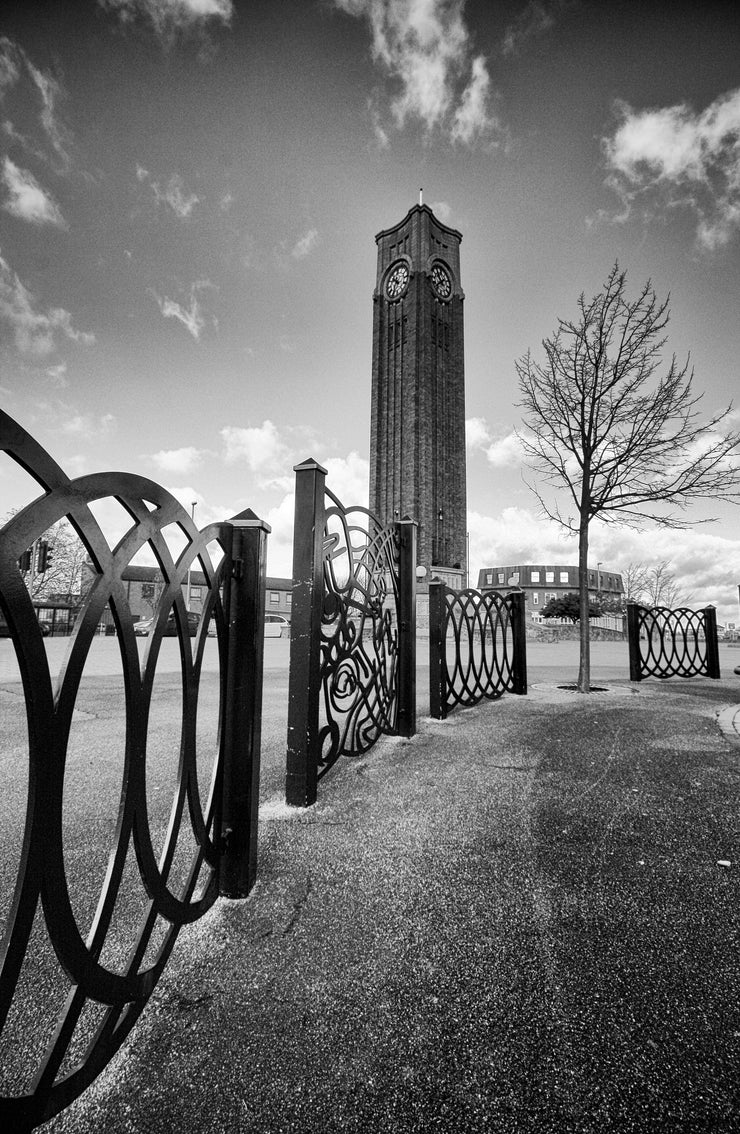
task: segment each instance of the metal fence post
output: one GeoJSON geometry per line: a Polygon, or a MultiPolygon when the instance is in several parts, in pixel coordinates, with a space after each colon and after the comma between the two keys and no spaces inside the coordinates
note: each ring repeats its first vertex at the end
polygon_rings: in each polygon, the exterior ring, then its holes
{"type": "Polygon", "coordinates": [[[289,805],[306,807],[316,802],[317,791],[320,678],[321,621],[324,585],[323,572],[323,547],[325,512],[325,481],[327,470],[310,458],[294,467],[296,478],[291,631],[286,764],[286,801],[289,805]]]}
{"type": "Polygon", "coordinates": [[[446,586],[444,582],[434,580],[429,583],[429,686],[430,716],[435,719],[447,719],[447,705],[445,681],[446,642],[445,625],[445,592],[446,586]]]}
{"type": "Polygon", "coordinates": [[[267,536],[271,527],[248,511],[222,526],[231,533],[231,553],[226,562],[225,594],[228,623],[228,641],[222,733],[223,776],[221,832],[224,851],[219,874],[219,893],[231,898],[245,898],[256,882],[263,666],[266,563],[267,536]]]}
{"type": "Polygon", "coordinates": [[[716,609],[712,605],[703,609],[705,634],[707,676],[713,679],[720,679],[720,674],[716,613],[716,609]]]}
{"type": "Polygon", "coordinates": [[[527,690],[526,635],[525,616],[525,595],[522,590],[509,595],[511,602],[513,646],[512,673],[512,693],[526,696],[527,690]]]}
{"type": "Polygon", "coordinates": [[[628,648],[629,657],[630,681],[641,681],[643,676],[642,669],[640,649],[639,626],[640,619],[638,603],[627,603],[627,612],[628,648]]]}
{"type": "Polygon", "coordinates": [[[397,729],[399,736],[412,737],[416,731],[416,548],[417,526],[415,521],[406,519],[394,523],[399,542],[399,609],[398,720],[397,729]]]}

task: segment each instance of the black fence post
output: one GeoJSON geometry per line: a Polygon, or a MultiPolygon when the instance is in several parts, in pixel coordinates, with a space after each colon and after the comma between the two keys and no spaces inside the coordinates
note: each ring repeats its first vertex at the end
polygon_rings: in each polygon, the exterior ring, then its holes
{"type": "Polygon", "coordinates": [[[513,641],[512,678],[512,693],[526,696],[527,690],[526,633],[526,624],[525,595],[523,591],[513,593],[508,596],[511,601],[512,629],[513,641]]]}
{"type": "Polygon", "coordinates": [[[445,623],[446,606],[445,599],[446,583],[439,581],[430,581],[429,586],[429,686],[430,716],[434,719],[447,719],[447,703],[445,681],[446,642],[445,623]]]}
{"type": "Polygon", "coordinates": [[[716,610],[712,605],[703,609],[704,621],[706,654],[707,676],[713,679],[720,679],[720,670],[716,614],[716,610]]]}
{"type": "Polygon", "coordinates": [[[399,543],[399,591],[398,610],[399,632],[398,697],[397,731],[400,736],[412,737],[416,731],[416,549],[417,523],[412,520],[402,520],[394,523],[399,543]]]}
{"type": "Polygon", "coordinates": [[[643,678],[640,648],[640,631],[639,627],[640,619],[639,606],[635,603],[627,603],[627,612],[628,647],[629,657],[630,680],[639,682],[643,678]]]}
{"type": "Polygon", "coordinates": [[[223,851],[219,875],[219,893],[230,898],[245,898],[256,882],[263,668],[265,592],[267,536],[271,527],[248,511],[223,526],[230,535],[231,550],[225,565],[225,596],[228,621],[228,643],[223,711],[222,741],[223,771],[221,832],[223,851]]]}
{"type": "Polygon", "coordinates": [[[324,584],[323,571],[323,546],[325,515],[325,479],[328,471],[310,459],[296,466],[294,546],[286,766],[286,801],[289,805],[307,807],[316,801],[319,752],[320,657],[321,623],[324,584]]]}

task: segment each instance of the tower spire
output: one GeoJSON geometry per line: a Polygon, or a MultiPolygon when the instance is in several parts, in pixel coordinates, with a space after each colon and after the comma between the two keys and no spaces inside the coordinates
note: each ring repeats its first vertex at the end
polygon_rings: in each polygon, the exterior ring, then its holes
{"type": "Polygon", "coordinates": [[[423,206],[423,190],[421,187],[419,190],[419,206],[423,206]]]}

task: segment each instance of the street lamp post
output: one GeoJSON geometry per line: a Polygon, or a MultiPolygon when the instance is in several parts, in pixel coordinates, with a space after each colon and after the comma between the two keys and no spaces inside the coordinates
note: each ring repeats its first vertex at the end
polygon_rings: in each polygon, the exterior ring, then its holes
{"type": "MultiPolygon", "coordinates": [[[[191,606],[191,566],[189,563],[187,574],[187,594],[186,607],[188,612],[190,612],[191,606]]],[[[194,523],[194,513],[197,502],[191,502],[191,519],[194,523]]]]}

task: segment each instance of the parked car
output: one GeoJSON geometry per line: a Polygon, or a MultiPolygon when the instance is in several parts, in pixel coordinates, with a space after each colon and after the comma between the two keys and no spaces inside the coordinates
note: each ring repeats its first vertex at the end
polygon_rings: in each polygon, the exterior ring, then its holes
{"type": "Polygon", "coordinates": [[[289,632],[290,624],[286,618],[278,614],[267,613],[265,616],[264,637],[281,637],[284,631],[289,632]]]}
{"type": "MultiPolygon", "coordinates": [[[[155,620],[154,617],[139,621],[134,624],[134,633],[138,636],[147,636],[151,633],[155,620]]],[[[194,637],[197,632],[200,621],[200,615],[196,612],[187,612],[187,621],[189,636],[194,637]]],[[[170,612],[163,632],[163,636],[177,636],[177,627],[174,612],[170,612]]]]}

